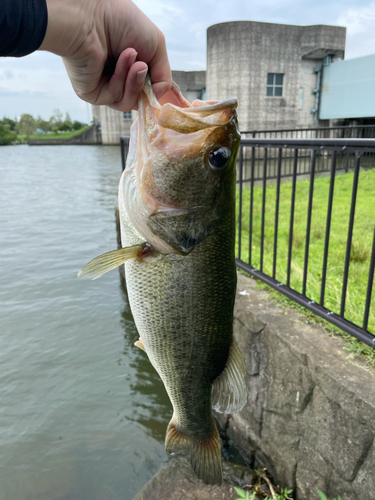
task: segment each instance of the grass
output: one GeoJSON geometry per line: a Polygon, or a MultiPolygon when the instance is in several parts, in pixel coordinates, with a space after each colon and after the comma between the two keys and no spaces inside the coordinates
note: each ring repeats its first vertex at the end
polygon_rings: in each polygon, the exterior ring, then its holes
{"type": "Polygon", "coordinates": [[[63,132],[59,133],[49,134],[37,134],[28,136],[28,137],[24,135],[19,135],[16,137],[20,140],[37,140],[41,139],[45,140],[68,139],[80,134],[85,131],[92,127],[90,126],[92,125],[84,127],[82,129],[74,131],[63,132]]]}
{"type": "MultiPolygon", "coordinates": [[[[256,500],[257,496],[257,491],[246,491],[236,487],[234,488],[239,497],[235,500],[256,500]]],[[[292,490],[285,489],[279,492],[272,491],[272,497],[267,497],[263,500],[290,500],[290,497],[288,495],[292,493],[292,490]]],[[[325,494],[318,490],[318,493],[320,500],[328,500],[325,494]]],[[[332,500],[341,500],[340,494],[337,498],[332,500]]],[[[263,499],[265,497],[262,495],[263,499]]]]}
{"type": "MultiPolygon", "coordinates": [[[[362,327],[367,287],[371,252],[375,222],[375,170],[360,171],[350,264],[345,313],[345,318],[362,327]]],[[[340,310],[346,248],[353,179],[353,172],[336,176],[330,237],[324,306],[338,314],[340,310]]],[[[328,177],[315,178],[312,211],[311,231],[306,294],[310,299],[319,302],[320,296],[329,186],[330,181],[328,177]]],[[[310,181],[298,181],[296,187],[295,215],[293,229],[292,259],[290,287],[302,293],[303,274],[306,236],[306,225],[310,181]]],[[[276,275],[277,280],[286,284],[292,184],[288,182],[281,185],[280,195],[279,221],[276,275]]],[[[268,185],[266,189],[264,252],[263,271],[272,276],[275,212],[276,186],[268,185]]],[[[260,270],[260,251],[262,204],[263,188],[254,187],[252,250],[251,264],[260,270]]],[[[249,226],[250,186],[245,184],[243,190],[241,253],[241,259],[247,263],[249,258],[249,226]]],[[[368,327],[369,331],[375,333],[375,290],[372,297],[368,327]]],[[[360,342],[353,340],[352,351],[375,353],[373,349],[360,342]]],[[[331,324],[328,329],[333,333],[341,331],[331,324]]],[[[308,311],[305,313],[311,318],[316,316],[308,311]]],[[[283,296],[281,300],[287,303],[291,302],[283,296]]],[[[238,215],[239,192],[237,196],[237,213],[238,215]]],[[[375,354],[371,355],[375,366],[375,354]]],[[[353,338],[343,333],[344,338],[353,338]]],[[[275,291],[273,295],[282,296],[275,291]]],[[[298,306],[299,310],[307,310],[298,306]]]]}
{"type": "Polygon", "coordinates": [[[246,485],[245,487],[251,489],[246,491],[240,488],[235,487],[234,489],[239,496],[236,500],[256,500],[260,498],[264,500],[292,500],[289,496],[293,491],[286,488],[281,489],[272,485],[267,473],[266,469],[253,469],[256,475],[256,479],[254,485],[246,485]]]}

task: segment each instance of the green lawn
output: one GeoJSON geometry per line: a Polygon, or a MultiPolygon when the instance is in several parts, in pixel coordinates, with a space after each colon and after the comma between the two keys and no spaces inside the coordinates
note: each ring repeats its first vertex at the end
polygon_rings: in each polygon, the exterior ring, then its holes
{"type": "MultiPolygon", "coordinates": [[[[372,244],[375,222],[375,169],[360,172],[346,304],[345,317],[362,327],[372,244]]],[[[340,299],[342,287],[353,178],[353,173],[336,176],[333,206],[325,298],[325,306],[339,314],[340,310],[340,299]]],[[[319,303],[329,187],[330,177],[315,178],[307,285],[307,296],[319,303]]],[[[291,277],[290,287],[302,293],[303,270],[305,250],[306,228],[309,188],[310,181],[297,181],[296,194],[291,277]]],[[[281,184],[276,279],[286,284],[292,182],[281,184]]],[[[276,186],[270,184],[266,189],[265,234],[263,271],[272,276],[276,186]]],[[[252,251],[252,265],[260,270],[260,247],[262,200],[262,188],[255,187],[254,192],[254,209],[252,251]]],[[[248,263],[249,247],[249,223],[250,189],[249,184],[244,184],[243,194],[241,259],[248,263]]],[[[368,328],[370,332],[375,333],[375,289],[373,290],[368,328]]],[[[237,215],[239,194],[238,190],[237,195],[237,215]]]]}
{"type": "Polygon", "coordinates": [[[83,128],[79,130],[75,131],[64,132],[51,134],[39,134],[31,135],[28,137],[24,135],[19,135],[16,137],[20,140],[32,140],[45,139],[49,140],[62,139],[69,139],[75,136],[80,134],[85,131],[92,127],[91,126],[91,125],[83,128]]]}

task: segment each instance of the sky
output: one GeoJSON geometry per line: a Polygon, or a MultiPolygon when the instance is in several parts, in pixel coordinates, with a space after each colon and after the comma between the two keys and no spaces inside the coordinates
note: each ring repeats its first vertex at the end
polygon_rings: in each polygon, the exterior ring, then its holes
{"type": "MultiPolygon", "coordinates": [[[[375,53],[375,0],[369,0],[290,0],[134,0],[136,4],[165,34],[171,68],[177,70],[206,70],[206,28],[213,24],[229,21],[247,20],[300,25],[325,24],[347,27],[346,52],[345,59],[350,59],[375,53]]],[[[88,123],[91,119],[91,111],[89,106],[75,95],[60,58],[47,52],[38,51],[24,58],[0,58],[0,116],[18,117],[25,112],[48,120],[53,113],[53,109],[59,108],[64,114],[68,111],[72,119],[88,123]]]]}

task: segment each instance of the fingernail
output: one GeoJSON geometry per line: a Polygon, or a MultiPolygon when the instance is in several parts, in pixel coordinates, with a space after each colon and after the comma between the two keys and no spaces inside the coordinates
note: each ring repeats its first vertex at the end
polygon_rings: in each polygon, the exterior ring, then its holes
{"type": "Polygon", "coordinates": [[[134,59],[135,60],[138,54],[138,52],[134,51],[135,52],[131,53],[129,57],[134,59]]]}
{"type": "Polygon", "coordinates": [[[147,67],[146,69],[145,69],[141,71],[137,72],[137,82],[139,83],[143,83],[147,73],[148,69],[147,67]]]}

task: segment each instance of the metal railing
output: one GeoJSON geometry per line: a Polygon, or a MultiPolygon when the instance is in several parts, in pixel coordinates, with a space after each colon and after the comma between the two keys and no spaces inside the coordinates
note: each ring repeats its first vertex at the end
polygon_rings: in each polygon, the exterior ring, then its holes
{"type": "MultiPolygon", "coordinates": [[[[253,167],[253,175],[251,178],[254,181],[262,181],[264,177],[264,164],[263,149],[256,149],[254,152],[255,163],[253,165],[253,152],[252,148],[246,148],[239,157],[243,163],[243,181],[250,181],[250,171],[253,167]]],[[[315,160],[315,171],[320,174],[329,173],[331,170],[331,160],[332,150],[324,147],[330,140],[338,141],[335,139],[300,139],[303,143],[308,145],[310,141],[320,141],[319,149],[316,149],[315,160]]],[[[355,152],[352,148],[348,148],[343,141],[343,147],[336,152],[336,172],[343,171],[347,172],[355,167],[355,152]]],[[[298,148],[297,169],[296,176],[311,174],[311,151],[309,146],[306,148],[298,148]]],[[[281,178],[293,176],[294,152],[293,148],[284,148],[282,159],[281,172],[280,174],[281,178]]],[[[278,175],[278,158],[277,149],[272,149],[268,152],[267,159],[267,179],[276,179],[278,175]]],[[[375,168],[375,151],[371,149],[364,151],[361,155],[361,168],[375,168]]],[[[273,139],[274,148],[278,145],[283,147],[287,142],[285,138],[257,138],[259,144],[265,141],[273,139]]],[[[237,182],[239,182],[239,172],[240,166],[238,160],[237,165],[237,182]]],[[[241,144],[245,144],[247,139],[242,138],[241,144]]]]}
{"type": "Polygon", "coordinates": [[[253,138],[301,138],[305,139],[320,138],[371,138],[375,138],[375,124],[373,125],[338,126],[328,127],[318,127],[304,128],[282,129],[256,130],[242,131],[241,133],[244,138],[250,137],[253,138]]]}
{"type": "MultiPolygon", "coordinates": [[[[366,273],[367,286],[363,294],[363,313],[361,321],[352,321],[346,317],[349,278],[357,202],[358,185],[363,171],[363,160],[371,158],[368,168],[375,167],[375,139],[320,139],[252,138],[241,140],[237,166],[238,199],[237,252],[236,264],[240,268],[331,323],[371,346],[375,348],[375,335],[369,331],[369,318],[375,311],[375,297],[373,291],[375,260],[375,214],[369,214],[369,224],[371,235],[370,252],[365,264],[369,264],[366,273]],[[332,236],[332,222],[335,200],[335,181],[340,170],[353,175],[351,196],[348,200],[347,228],[344,244],[342,276],[336,285],[339,289],[339,304],[336,309],[328,305],[326,284],[330,277],[329,259],[332,236]],[[324,200],[325,220],[321,225],[322,252],[319,258],[321,262],[319,296],[311,298],[309,283],[311,276],[309,269],[310,249],[314,236],[312,232],[312,217],[314,206],[314,185],[317,177],[326,177],[326,196],[324,200]],[[304,180],[303,173],[308,182],[303,240],[304,253],[299,271],[301,278],[296,286],[293,271],[297,264],[294,257],[296,232],[295,228],[296,210],[300,203],[297,193],[297,178],[304,180]],[[288,229],[284,235],[284,256],[281,255],[280,228],[287,218],[288,229]],[[273,191],[273,218],[270,223],[270,204],[268,191],[271,187],[273,191]],[[280,216],[281,207],[286,192],[289,197],[288,214],[285,209],[280,216]],[[255,256],[254,243],[259,243],[259,257],[255,256]],[[254,204],[256,189],[259,203],[254,204]],[[287,191],[283,192],[282,184],[287,184],[287,191]],[[257,222],[259,231],[257,235],[255,227],[257,222]],[[280,267],[284,269],[281,274],[280,267]]],[[[121,137],[122,166],[124,170],[129,146],[129,137],[121,137]]]]}
{"type": "MultiPolygon", "coordinates": [[[[357,126],[318,127],[310,128],[283,129],[267,130],[253,130],[240,132],[242,138],[283,139],[320,139],[375,138],[375,125],[363,125],[357,126]]],[[[347,151],[343,150],[339,152],[337,160],[337,170],[343,170],[347,171],[354,167],[355,160],[353,155],[349,155],[347,151]]],[[[299,165],[297,171],[297,175],[309,174],[309,151],[299,151],[299,165]],[[302,159],[307,155],[306,162],[302,159]]],[[[316,168],[318,172],[330,172],[330,163],[325,152],[317,156],[317,163],[316,168]]],[[[375,163],[375,152],[369,152],[362,156],[361,167],[373,168],[375,163]]],[[[254,180],[260,180],[263,178],[262,167],[263,162],[261,158],[257,158],[259,165],[256,163],[254,180]]],[[[289,164],[284,160],[281,176],[286,177],[292,175],[292,160],[289,164]]],[[[276,178],[276,170],[277,158],[274,156],[274,167],[269,169],[269,177],[276,178]]],[[[247,149],[244,153],[243,158],[245,165],[251,161],[251,150],[247,149]]],[[[288,158],[288,152],[284,152],[284,158],[288,158]]],[[[267,159],[271,162],[270,154],[267,159]]],[[[289,156],[293,157],[291,150],[289,156]]],[[[244,176],[246,176],[246,167],[244,176]]]]}
{"type": "Polygon", "coordinates": [[[121,159],[122,171],[124,171],[126,166],[126,162],[129,150],[130,136],[120,136],[121,159]]]}
{"type": "Polygon", "coordinates": [[[361,322],[351,322],[345,316],[348,297],[348,287],[357,199],[362,157],[368,153],[375,154],[375,139],[261,139],[242,139],[239,156],[238,233],[237,266],[333,324],[369,345],[375,348],[375,337],[368,329],[374,277],[375,257],[375,213],[369,215],[369,226],[373,232],[371,251],[367,260],[368,266],[366,291],[363,295],[363,318],[361,322]],[[329,272],[328,265],[333,207],[335,201],[334,190],[337,171],[340,166],[337,159],[343,152],[354,159],[354,165],[347,169],[353,173],[351,197],[347,202],[349,210],[342,278],[335,285],[341,288],[338,311],[327,306],[326,285],[329,272]],[[326,192],[325,234],[322,255],[313,257],[321,261],[320,290],[319,297],[311,298],[308,285],[309,279],[309,263],[311,240],[312,215],[314,203],[314,185],[318,172],[318,161],[322,154],[329,162],[329,181],[326,192]],[[299,267],[300,278],[298,286],[294,286],[291,282],[293,263],[296,267],[293,256],[296,247],[294,239],[295,233],[297,177],[300,167],[301,150],[305,164],[308,157],[309,186],[308,186],[306,218],[303,237],[304,249],[303,263],[299,267]],[[292,156],[291,181],[288,186],[289,203],[288,212],[284,209],[283,218],[288,218],[287,240],[284,266],[286,272],[280,273],[280,265],[278,252],[280,244],[280,232],[281,181],[283,174],[284,163],[290,161],[292,156]],[[258,207],[259,249],[259,258],[254,257],[255,232],[254,227],[256,164],[258,158],[262,158],[262,188],[257,200],[262,204],[258,207]],[[271,223],[269,215],[266,224],[266,213],[270,209],[267,190],[271,178],[275,178],[273,189],[274,216],[271,223]],[[244,179],[244,151],[247,147],[251,149],[250,176],[244,179]],[[247,257],[244,256],[243,239],[247,235],[247,257]],[[265,256],[273,262],[268,266],[269,272],[265,270],[265,256]],[[244,193],[248,202],[246,208],[247,228],[244,222],[245,216],[244,193]],[[269,176],[270,156],[272,169],[276,166],[273,175],[269,176]],[[266,232],[272,233],[267,236],[268,249],[265,248],[266,232]],[[277,278],[279,274],[283,274],[283,279],[277,278]]]}

